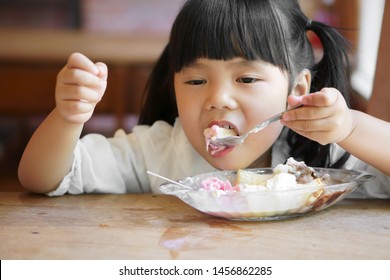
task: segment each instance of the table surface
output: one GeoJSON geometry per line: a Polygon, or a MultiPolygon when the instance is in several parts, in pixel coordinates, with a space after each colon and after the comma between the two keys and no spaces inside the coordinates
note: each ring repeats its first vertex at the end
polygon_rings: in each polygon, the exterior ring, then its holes
{"type": "Polygon", "coordinates": [[[390,200],[356,200],[346,199],[323,211],[297,218],[282,221],[252,222],[232,221],[207,215],[192,208],[174,196],[146,194],[106,195],[67,195],[54,198],[22,192],[0,192],[0,259],[276,259],[390,259],[390,200]]]}

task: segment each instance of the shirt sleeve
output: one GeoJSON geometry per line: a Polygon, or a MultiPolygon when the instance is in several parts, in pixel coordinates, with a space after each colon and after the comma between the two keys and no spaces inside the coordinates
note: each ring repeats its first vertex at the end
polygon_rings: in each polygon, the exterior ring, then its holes
{"type": "Polygon", "coordinates": [[[47,194],[50,196],[55,196],[62,195],[66,193],[72,194],[91,193],[107,193],[120,194],[129,192],[134,193],[150,192],[149,182],[148,178],[145,174],[145,166],[142,154],[140,152],[138,140],[134,134],[125,134],[124,130],[120,130],[111,138],[107,138],[101,135],[93,134],[87,135],[78,141],[74,153],[74,160],[70,171],[63,179],[57,189],[47,194]]]}

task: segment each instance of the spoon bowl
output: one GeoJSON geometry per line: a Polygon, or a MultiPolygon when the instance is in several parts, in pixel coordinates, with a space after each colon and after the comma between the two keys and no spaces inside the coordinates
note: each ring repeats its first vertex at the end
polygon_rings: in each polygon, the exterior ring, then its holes
{"type": "Polygon", "coordinates": [[[293,107],[278,114],[272,117],[257,125],[250,130],[244,134],[236,136],[229,136],[220,138],[212,139],[210,140],[210,144],[217,146],[225,146],[229,147],[238,145],[243,143],[249,135],[249,134],[256,133],[267,127],[269,125],[281,119],[283,114],[289,111],[291,111],[299,108],[304,106],[301,103],[300,105],[293,107]]]}

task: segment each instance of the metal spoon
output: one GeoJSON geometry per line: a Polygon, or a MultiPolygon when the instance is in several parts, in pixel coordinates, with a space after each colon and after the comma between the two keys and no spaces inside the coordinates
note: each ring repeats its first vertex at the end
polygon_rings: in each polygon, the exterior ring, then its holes
{"type": "Polygon", "coordinates": [[[170,179],[160,175],[152,172],[148,170],[145,172],[147,173],[154,176],[167,181],[169,182],[185,188],[187,188],[189,187],[185,185],[170,179]]]}
{"type": "Polygon", "coordinates": [[[237,136],[229,136],[221,138],[217,138],[213,140],[210,141],[210,144],[218,146],[228,146],[228,147],[237,145],[242,144],[249,135],[249,134],[256,133],[265,128],[269,125],[281,119],[283,114],[289,111],[299,108],[303,106],[301,103],[300,105],[293,107],[278,114],[272,117],[257,125],[250,130],[244,134],[237,136]]]}

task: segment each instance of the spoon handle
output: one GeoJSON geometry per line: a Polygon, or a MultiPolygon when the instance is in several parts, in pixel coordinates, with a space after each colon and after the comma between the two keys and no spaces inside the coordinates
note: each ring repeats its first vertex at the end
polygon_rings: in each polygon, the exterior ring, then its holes
{"type": "Polygon", "coordinates": [[[180,183],[170,179],[157,174],[150,171],[145,171],[149,174],[154,176],[165,180],[169,182],[180,186],[185,188],[189,188],[188,187],[180,183]]]}
{"type": "Polygon", "coordinates": [[[302,105],[304,104],[300,104],[300,105],[295,106],[278,114],[270,118],[251,129],[248,133],[255,133],[266,127],[270,124],[281,119],[283,114],[285,113],[304,106],[302,105]]]}

